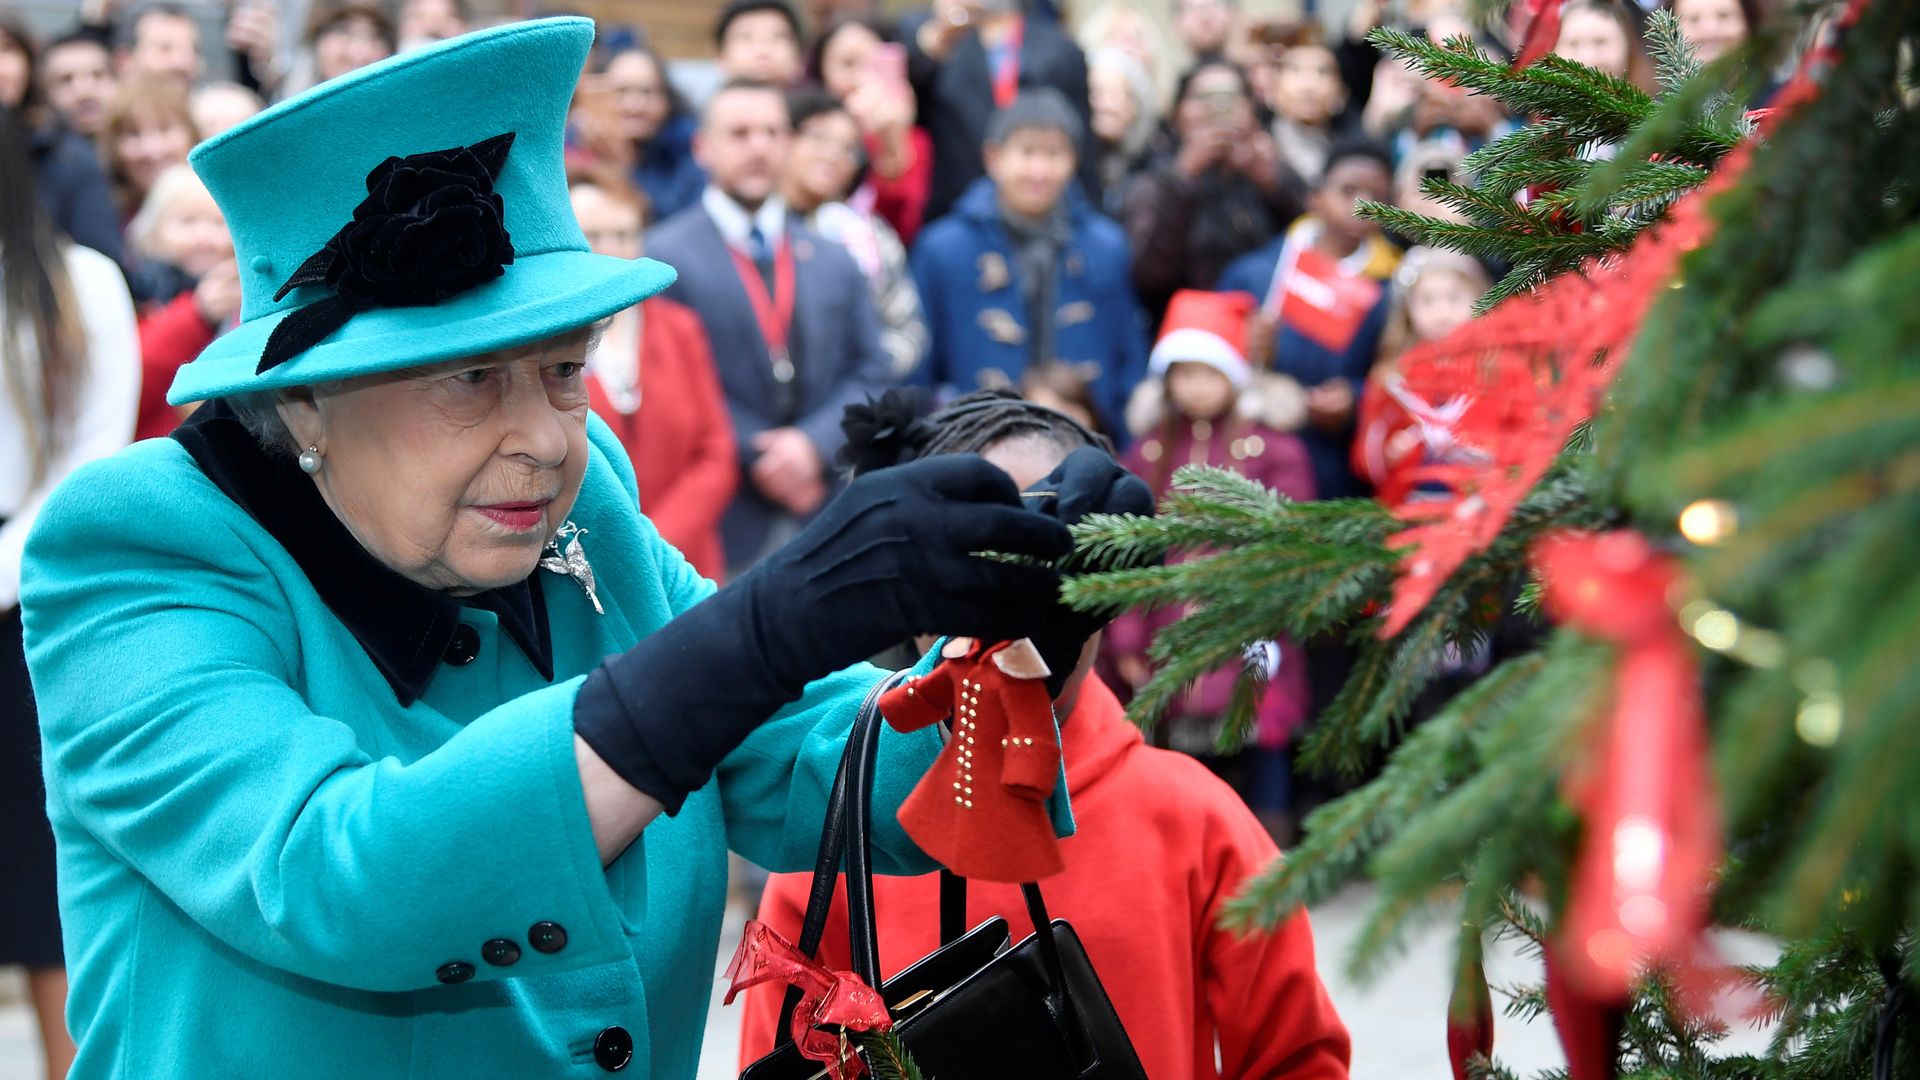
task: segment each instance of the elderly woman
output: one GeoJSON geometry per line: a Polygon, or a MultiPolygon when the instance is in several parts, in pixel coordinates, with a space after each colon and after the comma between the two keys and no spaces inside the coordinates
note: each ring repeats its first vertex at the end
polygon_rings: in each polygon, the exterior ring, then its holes
{"type": "MultiPolygon", "coordinates": [[[[880,471],[855,483],[790,545],[717,593],[639,515],[632,470],[608,429],[588,415],[583,364],[594,322],[665,287],[667,267],[592,254],[569,210],[562,159],[564,113],[593,32],[586,19],[550,19],[471,35],[370,67],[261,114],[197,150],[194,160],[232,226],[244,282],[243,321],[176,376],[172,401],[211,400],[179,431],[83,469],[48,500],[26,552],[25,637],[41,712],[49,809],[57,841],[78,1077],[576,1077],[630,1068],[640,1077],[692,1078],[720,930],[728,848],[774,869],[810,861],[844,733],[880,672],[857,662],[909,633],[939,631],[1000,638],[1034,634],[1062,672],[1090,625],[1057,608],[1057,576],[1031,559],[980,558],[986,550],[1051,560],[1068,550],[1067,511],[1025,510],[1011,478],[977,457],[942,458],[880,471]]],[[[1108,459],[1089,453],[1048,477],[1046,507],[1138,509],[1141,493],[1108,459]]],[[[899,803],[939,753],[937,734],[885,737],[879,803],[899,803]]],[[[885,812],[876,814],[876,857],[895,872],[928,867],[885,812]]]]}

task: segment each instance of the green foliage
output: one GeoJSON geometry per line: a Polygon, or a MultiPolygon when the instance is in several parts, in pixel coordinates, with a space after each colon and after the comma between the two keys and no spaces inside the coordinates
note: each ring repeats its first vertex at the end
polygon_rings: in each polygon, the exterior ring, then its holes
{"type": "Polygon", "coordinates": [[[875,1080],[928,1080],[914,1062],[903,1041],[892,1031],[859,1033],[854,1038],[870,1064],[875,1080]]]}
{"type": "MultiPolygon", "coordinates": [[[[1378,893],[1348,964],[1365,974],[1387,963],[1408,920],[1440,908],[1470,936],[1507,927],[1538,943],[1563,905],[1581,826],[1560,793],[1591,722],[1609,707],[1614,658],[1608,646],[1539,625],[1539,588],[1525,565],[1528,546],[1552,528],[1633,527],[1681,556],[1692,593],[1679,599],[1738,628],[1723,652],[1698,650],[1728,852],[1714,903],[1716,921],[1774,935],[1785,947],[1778,964],[1756,972],[1779,1027],[1764,1058],[1720,1057],[1725,1028],[1687,1018],[1658,972],[1636,988],[1619,1051],[1623,1077],[1832,1080],[1868,1075],[1891,978],[1920,992],[1912,951],[1920,895],[1920,579],[1911,572],[1920,524],[1920,303],[1920,114],[1907,90],[1919,80],[1920,0],[1872,0],[1814,98],[1765,135],[1745,173],[1708,208],[1716,230],[1654,303],[1601,415],[1581,430],[1496,541],[1461,567],[1402,633],[1387,641],[1376,633],[1396,572],[1395,519],[1363,500],[1292,505],[1231,474],[1184,469],[1158,520],[1090,520],[1078,532],[1084,551],[1112,567],[1122,555],[1190,553],[1168,566],[1093,574],[1072,582],[1069,598],[1089,607],[1193,605],[1154,647],[1160,672],[1135,702],[1143,721],[1203,672],[1237,662],[1246,644],[1279,635],[1350,642],[1356,655],[1352,678],[1308,734],[1300,759],[1325,771],[1378,776],[1309,816],[1300,847],[1251,882],[1224,915],[1234,927],[1264,926],[1365,876],[1378,893]],[[1403,730],[1411,703],[1431,682],[1441,657],[1484,640],[1501,616],[1535,624],[1537,638],[1415,729],[1403,730]],[[1725,503],[1738,527],[1704,547],[1676,535],[1679,511],[1702,499],[1725,503]]],[[[1477,187],[1429,186],[1468,220],[1454,226],[1375,207],[1367,213],[1412,237],[1513,262],[1502,296],[1624,245],[1727,154],[1746,131],[1741,114],[1790,29],[1763,27],[1748,55],[1699,68],[1666,18],[1652,26],[1664,90],[1660,99],[1552,57],[1515,74],[1463,41],[1435,45],[1383,31],[1374,40],[1422,69],[1538,118],[1470,159],[1477,187]],[[1592,162],[1581,148],[1599,141],[1620,147],[1612,162],[1592,162]],[[1515,193],[1554,188],[1521,207],[1515,193]]],[[[1911,1008],[1900,1019],[1890,1075],[1920,1075],[1920,1031],[1911,1008]]],[[[1509,990],[1509,1013],[1536,1016],[1547,1007],[1538,987],[1509,990]]]]}
{"type": "MultiPolygon", "coordinates": [[[[1424,76],[1447,79],[1470,92],[1495,97],[1512,113],[1533,120],[1486,145],[1462,162],[1471,184],[1428,178],[1421,189],[1465,219],[1451,222],[1376,203],[1363,204],[1361,213],[1395,233],[1512,267],[1478,306],[1483,311],[1589,259],[1622,250],[1676,198],[1705,181],[1710,166],[1738,142],[1746,128],[1724,91],[1688,99],[1688,109],[1676,114],[1630,83],[1550,54],[1518,73],[1465,38],[1438,43],[1390,29],[1379,29],[1369,38],[1385,51],[1410,60],[1424,76]],[[1638,136],[1655,117],[1662,117],[1662,139],[1635,141],[1631,154],[1610,155],[1600,150],[1638,136]]],[[[1652,15],[1649,28],[1659,42],[1662,78],[1681,86],[1696,69],[1670,13],[1652,15]]]]}

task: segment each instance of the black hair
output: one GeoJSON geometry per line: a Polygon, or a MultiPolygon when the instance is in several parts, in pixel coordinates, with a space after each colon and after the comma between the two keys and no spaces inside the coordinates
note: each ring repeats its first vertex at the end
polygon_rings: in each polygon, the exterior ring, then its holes
{"type": "Polygon", "coordinates": [[[848,440],[838,459],[856,475],[936,455],[984,452],[995,444],[1018,436],[1048,439],[1067,451],[1090,445],[1112,454],[1112,442],[1063,413],[1025,400],[1012,387],[981,390],[957,398],[942,409],[927,414],[928,395],[920,389],[888,389],[879,399],[848,406],[841,424],[848,440]]]}
{"type": "Polygon", "coordinates": [[[787,93],[787,101],[791,125],[796,131],[807,122],[824,115],[847,111],[844,103],[821,87],[813,85],[804,85],[787,93]]]}
{"type": "Polygon", "coordinates": [[[897,43],[897,34],[891,26],[877,18],[857,15],[839,15],[828,22],[808,48],[804,64],[805,77],[812,82],[824,82],[823,77],[824,54],[830,42],[842,31],[852,27],[859,27],[867,30],[886,43],[897,43]]]}
{"type": "Polygon", "coordinates": [[[323,35],[350,18],[361,17],[371,22],[390,53],[398,49],[398,29],[393,17],[380,0],[316,0],[311,8],[302,41],[310,47],[323,35]]]}
{"type": "Polygon", "coordinates": [[[731,0],[722,8],[714,27],[714,42],[716,46],[722,45],[733,22],[746,15],[761,12],[773,12],[781,15],[791,28],[797,46],[804,37],[798,14],[792,6],[783,0],[731,0]]]}
{"type": "Polygon", "coordinates": [[[42,48],[43,55],[55,49],[77,44],[91,44],[111,53],[111,34],[101,27],[78,24],[48,41],[42,48]]]}
{"type": "Polygon", "coordinates": [[[1336,164],[1349,159],[1361,158],[1373,161],[1381,166],[1391,179],[1394,172],[1393,158],[1387,146],[1379,141],[1361,134],[1350,134],[1336,138],[1329,149],[1322,174],[1322,185],[1325,176],[1331,173],[1336,164]]]}
{"type": "Polygon", "coordinates": [[[629,54],[640,55],[649,61],[655,68],[668,102],[667,121],[690,115],[689,103],[669,77],[666,62],[655,47],[642,35],[626,35],[625,40],[604,49],[596,46],[589,60],[590,70],[596,75],[603,75],[617,58],[629,54]]]}
{"type": "MultiPolygon", "coordinates": [[[[12,45],[26,57],[27,78],[22,100],[17,107],[24,120],[30,124],[40,119],[40,60],[41,50],[36,39],[22,18],[10,11],[0,9],[0,45],[12,45]]],[[[0,103],[0,108],[8,107],[0,103]]]]}
{"type": "Polygon", "coordinates": [[[992,144],[1003,144],[1016,133],[1023,130],[1055,131],[1066,135],[1075,152],[1079,153],[1084,137],[1084,125],[1078,113],[1059,91],[1050,87],[1035,87],[1020,91],[1013,101],[993,114],[988,123],[985,141],[992,144]]]}
{"type": "Polygon", "coordinates": [[[137,42],[138,26],[147,16],[156,14],[171,18],[186,20],[194,24],[197,38],[200,33],[199,25],[192,12],[185,5],[165,0],[136,4],[126,11],[117,25],[116,44],[122,49],[131,49],[137,42]]]}
{"type": "Polygon", "coordinates": [[[6,333],[0,337],[0,374],[11,387],[38,387],[37,400],[26,394],[18,403],[28,438],[31,470],[36,484],[43,478],[48,464],[68,438],[88,360],[85,333],[60,243],[39,195],[29,130],[23,116],[0,106],[0,307],[7,311],[6,333]]]}
{"type": "Polygon", "coordinates": [[[1179,106],[1186,98],[1192,83],[1203,72],[1217,68],[1230,71],[1239,83],[1241,93],[1251,105],[1258,105],[1249,76],[1241,66],[1224,57],[1207,57],[1197,61],[1181,73],[1177,81],[1175,93],[1172,99],[1176,115],[1179,106]]]}

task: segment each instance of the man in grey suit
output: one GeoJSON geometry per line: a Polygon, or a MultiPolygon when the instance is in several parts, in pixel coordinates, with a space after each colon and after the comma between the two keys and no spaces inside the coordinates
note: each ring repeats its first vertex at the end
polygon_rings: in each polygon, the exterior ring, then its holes
{"type": "Polygon", "coordinates": [[[846,250],[788,218],[778,190],[792,136],[785,97],[767,83],[729,82],[710,100],[692,148],[710,181],[699,203],[658,224],[647,236],[647,254],[675,266],[680,276],[667,295],[695,309],[707,329],[735,430],[743,475],[747,480],[722,520],[721,533],[730,572],[740,571],[788,537],[823,505],[834,487],[830,466],[844,440],[839,427],[844,406],[880,392],[891,379],[866,281],[846,250]]]}

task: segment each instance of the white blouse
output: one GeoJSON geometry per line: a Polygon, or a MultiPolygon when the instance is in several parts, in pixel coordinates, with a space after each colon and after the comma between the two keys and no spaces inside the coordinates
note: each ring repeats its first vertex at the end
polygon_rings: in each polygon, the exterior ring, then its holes
{"type": "MultiPolygon", "coordinates": [[[[69,244],[63,255],[86,337],[87,369],[79,385],[78,407],[72,427],[37,485],[32,482],[31,449],[20,407],[5,379],[0,379],[0,519],[0,612],[18,605],[22,556],[26,537],[45,498],[69,473],[88,461],[109,455],[129,444],[134,429],[140,389],[141,367],[134,309],[120,269],[110,258],[87,248],[69,244]]],[[[0,323],[9,333],[31,334],[27,321],[8,318],[0,309],[0,323]]],[[[37,402],[38,382],[26,388],[37,402]]]]}

